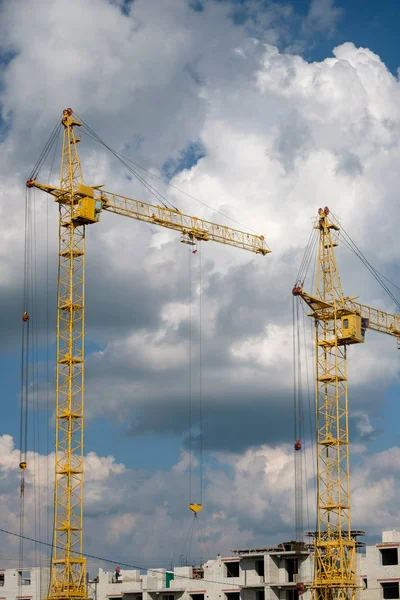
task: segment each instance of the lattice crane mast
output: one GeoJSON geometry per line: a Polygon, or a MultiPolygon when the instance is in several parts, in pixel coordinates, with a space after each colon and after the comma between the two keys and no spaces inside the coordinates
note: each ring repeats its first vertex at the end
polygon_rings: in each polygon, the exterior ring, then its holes
{"type": "MultiPolygon", "coordinates": [[[[63,135],[61,167],[59,188],[39,183],[34,179],[27,180],[27,187],[34,187],[53,195],[59,206],[59,264],[57,322],[56,377],[56,428],[54,549],[51,565],[49,600],[86,599],[86,560],[82,553],[83,523],[83,442],[84,420],[84,352],[85,226],[98,222],[103,210],[179,231],[183,243],[194,244],[199,240],[217,242],[264,255],[270,252],[262,236],[253,235],[183,214],[177,210],[153,205],[104,191],[101,186],[84,186],[74,127],[83,125],[71,109],[65,109],[62,116],[63,135]]],[[[193,505],[200,511],[201,505],[193,505]]]]}
{"type": "Polygon", "coordinates": [[[318,260],[315,297],[303,291],[303,282],[297,282],[292,293],[300,297],[311,309],[311,316],[315,321],[316,399],[317,461],[317,530],[315,534],[315,564],[313,586],[313,597],[318,600],[353,600],[357,589],[356,570],[356,542],[350,526],[350,483],[349,460],[347,347],[352,344],[364,343],[367,328],[396,337],[400,341],[400,316],[384,312],[356,302],[357,297],[347,297],[343,295],[334,249],[338,245],[339,227],[329,216],[329,208],[319,209],[315,229],[319,230],[318,260]]]}

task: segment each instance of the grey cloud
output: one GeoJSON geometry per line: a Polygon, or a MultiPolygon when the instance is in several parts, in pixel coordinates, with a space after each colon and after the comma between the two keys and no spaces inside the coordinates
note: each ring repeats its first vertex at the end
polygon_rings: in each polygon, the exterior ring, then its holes
{"type": "Polygon", "coordinates": [[[359,158],[353,153],[348,151],[344,151],[338,158],[338,164],[336,170],[337,173],[347,175],[351,177],[354,177],[363,173],[363,167],[359,158]]]}
{"type": "Polygon", "coordinates": [[[332,32],[335,28],[339,19],[343,13],[343,10],[335,5],[335,0],[311,0],[306,22],[308,26],[317,30],[332,32]]]}
{"type": "MultiPolygon", "coordinates": [[[[343,216],[343,223],[378,269],[397,277],[397,170],[399,150],[395,124],[400,121],[393,79],[380,83],[385,69],[376,57],[368,70],[370,59],[351,46],[341,47],[340,69],[331,67],[336,59],[312,64],[251,39],[243,27],[226,18],[231,5],[208,1],[203,12],[179,9],[182,3],[161,0],[150,17],[147,1],[136,0],[131,9],[131,21],[105,3],[76,3],[82,13],[67,11],[86,34],[75,36],[79,61],[62,35],[68,25],[43,2],[32,3],[22,12],[20,2],[2,4],[3,39],[17,51],[14,60],[6,66],[1,101],[13,113],[12,128],[3,144],[0,261],[7,274],[1,277],[1,327],[8,344],[19,343],[22,273],[24,181],[40,151],[67,96],[73,108],[113,147],[127,149],[138,163],[158,168],[191,140],[200,139],[208,155],[178,181],[185,190],[265,234],[274,254],[258,261],[224,254],[217,245],[204,261],[203,338],[204,445],[208,453],[224,450],[227,455],[266,443],[278,443],[292,436],[292,403],[291,290],[317,207],[328,203],[343,216]],[[334,174],[338,149],[358,156],[364,169],[350,195],[347,180],[334,174]],[[186,64],[196,65],[195,81],[185,69],[186,64]],[[93,29],[87,26],[94,13],[97,20],[93,29]],[[374,202],[364,201],[374,189],[374,202]],[[36,11],[34,28],[29,10],[36,11]]],[[[88,357],[86,390],[88,418],[118,415],[121,432],[137,435],[150,432],[178,437],[187,435],[188,372],[184,354],[189,329],[184,314],[176,326],[163,314],[170,303],[187,302],[187,256],[167,237],[155,248],[148,247],[156,238],[148,227],[104,214],[98,227],[88,228],[87,285],[87,339],[102,347],[88,357]]],[[[190,525],[185,494],[186,476],[130,472],[111,475],[100,491],[104,510],[102,540],[106,529],[110,554],[134,552],[132,538],[147,558],[156,552],[155,536],[149,534],[149,521],[163,537],[160,543],[165,553],[171,531],[177,548],[190,525]],[[117,530],[126,513],[138,522],[133,529],[117,530]],[[114,494],[119,485],[124,497],[114,494]]],[[[229,550],[230,544],[263,542],[268,532],[270,543],[292,531],[291,485],[275,500],[267,494],[281,491],[262,478],[262,458],[241,465],[254,489],[261,480],[259,513],[247,498],[230,506],[229,514],[207,530],[213,552],[229,550]],[[278,512],[286,505],[288,514],[278,512]]],[[[350,378],[351,410],[361,407],[370,416],[397,373],[388,348],[368,338],[365,348],[357,348],[350,378]]],[[[112,163],[84,137],[81,147],[86,181],[107,184],[106,188],[148,200],[149,196],[126,180],[118,163],[112,163]]],[[[339,266],[346,294],[361,294],[362,301],[385,307],[382,291],[370,285],[358,265],[340,254],[339,266]]],[[[222,511],[221,497],[240,498],[241,482],[235,487],[223,473],[233,468],[226,456],[216,469],[209,468],[207,502],[210,510],[222,511]]],[[[97,551],[101,507],[93,494],[100,488],[88,483],[88,551],[97,551]]],[[[18,479],[3,480],[4,511],[18,530],[15,510],[18,479]]],[[[43,247],[38,250],[38,300],[42,309],[46,305],[44,269],[45,255],[43,247]]],[[[218,218],[210,211],[181,197],[179,208],[211,219],[218,218]]],[[[370,480],[379,489],[384,485],[374,462],[370,480]]],[[[56,253],[56,223],[51,243],[53,284],[56,253]]],[[[55,287],[51,288],[49,321],[54,323],[55,287]]],[[[360,440],[356,419],[351,420],[351,440],[360,440]]],[[[43,212],[38,214],[41,236],[46,225],[43,212]]],[[[378,456],[388,466],[398,455],[378,456]]],[[[267,452],[278,465],[285,453],[276,457],[270,447],[267,452]]],[[[385,468],[385,478],[391,479],[391,468],[385,468]]],[[[371,515],[376,504],[366,506],[371,515]]],[[[198,365],[198,350],[192,355],[198,365]]],[[[293,453],[290,439],[289,461],[293,453]]]]}
{"type": "Polygon", "coordinates": [[[286,172],[293,170],[297,160],[306,160],[308,152],[313,146],[310,130],[307,124],[297,112],[294,111],[286,115],[284,120],[279,127],[279,132],[274,147],[276,153],[286,172]]]}

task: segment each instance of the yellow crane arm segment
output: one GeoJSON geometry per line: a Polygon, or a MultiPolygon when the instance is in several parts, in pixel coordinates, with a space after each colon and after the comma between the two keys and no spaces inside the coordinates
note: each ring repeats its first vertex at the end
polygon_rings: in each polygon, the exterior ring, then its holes
{"type": "MultiPolygon", "coordinates": [[[[364,319],[365,328],[384,333],[395,337],[400,338],[400,316],[383,311],[357,302],[352,298],[348,298],[344,297],[342,302],[336,301],[336,315],[342,317],[351,314],[357,315],[364,319]]],[[[326,302],[305,292],[299,287],[296,295],[300,295],[303,299],[313,311],[312,316],[322,320],[328,320],[332,319],[334,311],[334,305],[326,302]]]]}
{"type": "MultiPolygon", "coordinates": [[[[187,215],[175,209],[151,204],[99,189],[103,186],[90,186],[79,184],[75,194],[76,211],[75,220],[80,224],[86,224],[98,221],[102,210],[110,212],[181,232],[182,236],[181,241],[190,244],[194,244],[198,241],[213,241],[264,255],[270,253],[270,249],[266,245],[264,237],[234,229],[229,227],[187,215]]],[[[67,194],[63,189],[37,183],[32,180],[26,184],[30,187],[35,187],[53,195],[58,202],[62,203],[67,194]]]]}
{"type": "Polygon", "coordinates": [[[213,241],[247,250],[258,254],[267,255],[270,251],[265,244],[264,237],[244,232],[198,218],[186,215],[175,209],[150,204],[102,190],[100,194],[103,209],[117,214],[182,232],[182,241],[188,243],[194,243],[198,240],[207,241],[213,241]]]}
{"type": "Polygon", "coordinates": [[[344,305],[345,309],[368,320],[367,328],[400,338],[400,316],[382,311],[357,302],[351,299],[344,298],[344,305]]]}

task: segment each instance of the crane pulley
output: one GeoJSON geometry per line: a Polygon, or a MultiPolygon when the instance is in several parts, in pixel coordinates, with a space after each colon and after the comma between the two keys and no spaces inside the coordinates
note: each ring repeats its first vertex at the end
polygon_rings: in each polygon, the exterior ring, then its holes
{"type": "MultiPolygon", "coordinates": [[[[34,187],[53,195],[59,206],[59,268],[57,325],[56,386],[56,446],[55,469],[55,517],[49,600],[86,599],[86,561],[82,553],[83,523],[83,441],[84,419],[84,352],[85,226],[98,222],[103,210],[181,232],[181,242],[193,244],[198,240],[213,241],[263,255],[270,253],[263,237],[247,233],[184,214],[175,209],[153,205],[102,190],[102,185],[88,186],[83,183],[81,165],[78,154],[75,128],[82,125],[81,120],[69,108],[63,111],[61,122],[63,127],[62,155],[59,187],[42,184],[36,181],[37,167],[33,170],[31,178],[25,183],[28,188],[34,187]]],[[[203,506],[194,504],[190,507],[196,514],[203,506]]]]}

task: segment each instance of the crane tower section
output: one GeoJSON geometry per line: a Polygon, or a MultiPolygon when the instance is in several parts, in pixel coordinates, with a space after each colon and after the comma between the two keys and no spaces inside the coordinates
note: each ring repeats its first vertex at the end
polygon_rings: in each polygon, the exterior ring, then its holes
{"type": "Polygon", "coordinates": [[[79,197],[78,189],[82,182],[82,172],[77,150],[78,140],[75,136],[74,127],[81,124],[72,117],[72,111],[65,110],[62,121],[64,126],[60,182],[60,189],[64,192],[58,197],[59,209],[59,259],[56,370],[56,407],[55,512],[54,541],[50,593],[48,597],[55,600],[67,597],[86,598],[86,559],[82,556],[83,462],[84,392],[84,278],[85,238],[84,224],[75,222],[74,218],[79,197]]]}
{"type": "Polygon", "coordinates": [[[317,226],[320,232],[318,251],[318,269],[316,283],[316,296],[321,302],[316,311],[316,381],[317,391],[316,406],[317,428],[318,511],[317,542],[315,548],[315,565],[316,571],[314,580],[315,594],[318,600],[344,599],[353,598],[356,589],[355,566],[355,540],[351,538],[350,515],[350,482],[348,441],[348,395],[345,332],[342,327],[342,317],[343,295],[334,251],[338,226],[329,221],[329,210],[319,211],[317,226]]]}
{"type": "Polygon", "coordinates": [[[367,329],[387,334],[400,339],[400,316],[382,311],[357,302],[356,297],[343,297],[342,289],[334,249],[338,245],[339,229],[336,218],[330,218],[329,208],[319,209],[315,229],[319,232],[318,247],[318,260],[315,297],[303,291],[303,282],[298,281],[293,289],[293,294],[300,297],[311,309],[311,316],[315,321],[316,395],[317,465],[317,531],[311,535],[315,536],[315,561],[313,591],[315,600],[353,600],[357,587],[355,552],[359,543],[355,538],[364,532],[350,530],[350,482],[349,459],[348,408],[347,352],[348,345],[364,343],[367,329]]]}
{"type": "Polygon", "coordinates": [[[400,317],[360,303],[356,301],[357,296],[349,297],[343,296],[334,250],[337,245],[340,229],[335,218],[330,218],[329,208],[319,209],[315,229],[319,231],[318,248],[318,260],[315,297],[302,290],[304,282],[298,281],[292,291],[294,296],[299,296],[311,309],[311,316],[315,321],[316,394],[317,464],[317,531],[311,535],[315,536],[315,557],[314,578],[312,587],[315,600],[353,600],[357,589],[356,562],[356,547],[361,544],[354,539],[363,532],[350,530],[350,483],[349,460],[347,346],[364,342],[367,329],[383,333],[397,338],[398,348],[400,337],[400,317]]]}
{"type": "Polygon", "coordinates": [[[317,528],[315,546],[315,568],[313,588],[315,598],[319,600],[352,600],[356,591],[355,554],[355,540],[351,537],[350,516],[350,485],[348,441],[348,399],[346,357],[347,344],[355,341],[352,328],[356,315],[345,315],[342,289],[334,251],[337,241],[338,226],[329,220],[329,209],[320,209],[315,227],[319,230],[318,259],[315,297],[307,296],[300,286],[294,288],[293,293],[301,296],[311,308],[315,323],[317,458],[318,481],[317,486],[317,528]]]}
{"type": "Polygon", "coordinates": [[[63,111],[62,121],[63,135],[60,181],[59,187],[38,183],[34,177],[25,182],[28,188],[34,187],[52,195],[59,206],[59,257],[56,358],[56,437],[53,552],[48,600],[82,600],[87,598],[86,579],[86,560],[83,555],[83,479],[84,389],[85,227],[90,224],[97,223],[103,210],[180,232],[182,243],[194,244],[198,241],[213,241],[263,255],[270,253],[263,237],[236,230],[229,227],[186,215],[175,209],[157,206],[101,190],[102,185],[90,187],[84,184],[77,148],[78,138],[75,134],[75,128],[85,126],[70,108],[63,111]]]}

